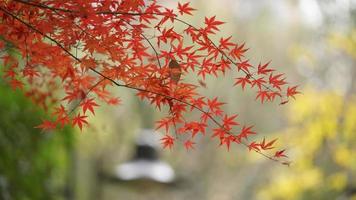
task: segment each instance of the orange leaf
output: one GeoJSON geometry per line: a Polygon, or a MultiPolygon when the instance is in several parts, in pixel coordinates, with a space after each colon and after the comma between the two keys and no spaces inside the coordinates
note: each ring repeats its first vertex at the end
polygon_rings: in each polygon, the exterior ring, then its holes
{"type": "Polygon", "coordinates": [[[84,115],[82,117],[78,112],[78,115],[77,116],[73,118],[72,123],[73,128],[76,124],[80,129],[81,130],[82,130],[83,124],[88,124],[88,123],[85,119],[88,117],[84,115]]]}

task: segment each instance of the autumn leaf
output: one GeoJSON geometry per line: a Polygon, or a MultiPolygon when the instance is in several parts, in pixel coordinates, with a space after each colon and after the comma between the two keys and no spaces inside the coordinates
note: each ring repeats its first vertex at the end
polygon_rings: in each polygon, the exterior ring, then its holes
{"type": "Polygon", "coordinates": [[[262,76],[261,78],[255,79],[254,78],[251,82],[252,87],[255,87],[253,86],[257,85],[258,89],[261,90],[263,85],[267,83],[266,82],[262,76]]]}
{"type": "Polygon", "coordinates": [[[223,145],[225,144],[227,148],[228,152],[230,149],[231,142],[235,142],[237,139],[236,140],[236,136],[233,135],[229,135],[227,136],[223,138],[222,137],[221,144],[219,145],[223,145]]]}
{"type": "Polygon", "coordinates": [[[285,84],[286,84],[285,79],[284,77],[283,79],[283,75],[285,74],[280,74],[274,75],[271,73],[269,77],[269,82],[271,85],[279,90],[281,90],[281,86],[285,84]]]}
{"type": "Polygon", "coordinates": [[[252,150],[259,151],[260,151],[260,147],[259,149],[260,144],[255,142],[251,142],[248,146],[250,152],[252,150]]]}
{"type": "Polygon", "coordinates": [[[274,69],[268,69],[267,67],[270,63],[271,61],[267,62],[266,64],[262,65],[261,62],[258,66],[258,71],[256,72],[260,75],[266,75],[268,73],[275,71],[274,69]]]}
{"type": "Polygon", "coordinates": [[[48,131],[52,130],[56,128],[56,124],[54,122],[47,120],[43,120],[42,124],[39,125],[34,128],[39,128],[43,130],[41,131],[48,131]]]}
{"type": "Polygon", "coordinates": [[[173,147],[175,139],[174,141],[174,138],[169,135],[166,135],[162,138],[161,139],[163,147],[163,148],[167,148],[171,149],[173,147]]]}
{"type": "Polygon", "coordinates": [[[255,99],[258,100],[256,99],[260,98],[262,105],[266,100],[270,100],[271,97],[270,96],[268,92],[269,91],[263,90],[259,90],[257,95],[255,99]]]}
{"type": "Polygon", "coordinates": [[[257,133],[251,130],[253,127],[254,126],[248,126],[250,127],[243,126],[243,127],[238,135],[238,139],[240,142],[242,138],[243,138],[247,139],[249,135],[253,135],[257,133]]]}
{"type": "Polygon", "coordinates": [[[225,23],[217,20],[216,21],[216,16],[214,16],[210,18],[206,17],[205,20],[206,28],[207,32],[211,33],[215,33],[213,31],[217,30],[216,31],[220,30],[216,27],[222,24],[223,24],[225,23]]]}
{"type": "Polygon", "coordinates": [[[287,90],[287,97],[293,97],[291,98],[295,99],[295,95],[300,93],[301,92],[297,91],[297,86],[293,86],[295,87],[288,87],[287,90]]]}
{"type": "Polygon", "coordinates": [[[289,157],[284,154],[285,150],[286,149],[282,149],[284,150],[276,151],[274,157],[278,158],[283,157],[289,157]]]}
{"type": "Polygon", "coordinates": [[[88,117],[83,115],[82,117],[78,112],[78,115],[72,119],[72,126],[75,127],[73,126],[77,126],[81,129],[79,130],[82,130],[83,124],[88,124],[88,123],[85,119],[88,117]]]}
{"type": "Polygon", "coordinates": [[[184,143],[184,147],[187,149],[185,150],[194,149],[194,146],[196,143],[190,140],[186,140],[184,143]]]}
{"type": "Polygon", "coordinates": [[[16,79],[12,79],[10,82],[10,85],[13,90],[20,89],[20,90],[23,89],[24,86],[22,82],[16,79]]]}
{"type": "Polygon", "coordinates": [[[99,105],[95,103],[94,98],[90,98],[92,99],[87,99],[83,101],[80,105],[81,107],[82,105],[83,113],[85,114],[88,109],[94,116],[95,115],[94,108],[96,106],[97,106],[99,105]]]}
{"type": "Polygon", "coordinates": [[[207,104],[210,110],[216,115],[217,115],[221,116],[223,112],[221,108],[222,105],[224,105],[224,103],[218,101],[217,96],[215,99],[214,97],[211,101],[209,98],[207,104]]]}
{"type": "Polygon", "coordinates": [[[261,143],[260,142],[260,146],[263,150],[267,150],[275,148],[273,146],[273,144],[278,140],[276,139],[275,139],[267,143],[266,142],[265,137],[261,143]]]}
{"type": "Polygon", "coordinates": [[[227,128],[228,129],[229,129],[233,126],[236,126],[240,124],[235,120],[238,115],[236,114],[237,115],[227,116],[229,115],[224,115],[223,120],[223,126],[227,128]]]}
{"type": "Polygon", "coordinates": [[[189,6],[190,3],[188,2],[183,4],[178,3],[178,8],[179,12],[181,15],[185,14],[192,15],[191,11],[197,10],[189,6]]]}
{"type": "Polygon", "coordinates": [[[248,77],[239,77],[241,78],[236,78],[237,81],[236,81],[234,85],[236,85],[240,84],[242,88],[242,90],[244,90],[246,85],[247,84],[251,84],[251,82],[248,77]]]}
{"type": "Polygon", "coordinates": [[[164,119],[159,120],[156,122],[158,125],[156,129],[159,129],[163,127],[165,128],[165,132],[168,132],[170,125],[170,123],[172,123],[171,119],[166,118],[162,118],[164,119]]]}

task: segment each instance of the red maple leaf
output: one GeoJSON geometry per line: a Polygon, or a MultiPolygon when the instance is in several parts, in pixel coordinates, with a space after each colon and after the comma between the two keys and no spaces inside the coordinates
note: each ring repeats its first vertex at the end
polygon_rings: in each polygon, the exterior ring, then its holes
{"type": "Polygon", "coordinates": [[[262,65],[261,66],[261,62],[260,64],[259,62],[258,69],[257,73],[260,75],[266,75],[267,73],[275,71],[274,69],[268,69],[267,67],[270,63],[271,61],[267,62],[266,64],[262,65]]]}
{"type": "Polygon", "coordinates": [[[78,113],[78,115],[72,119],[72,126],[74,127],[76,124],[80,129],[81,130],[82,130],[83,124],[88,124],[88,123],[85,119],[88,117],[84,115],[80,115],[80,113],[78,113]]]}
{"type": "Polygon", "coordinates": [[[178,9],[180,14],[183,15],[184,13],[190,15],[192,15],[191,11],[197,10],[189,6],[190,3],[188,2],[183,4],[178,3],[178,9]]]}
{"type": "Polygon", "coordinates": [[[95,103],[94,98],[90,98],[92,99],[87,99],[83,101],[80,105],[81,107],[82,105],[83,113],[85,114],[87,110],[88,110],[95,115],[94,108],[96,106],[97,106],[99,105],[95,103]]]}
{"type": "Polygon", "coordinates": [[[255,142],[254,140],[253,142],[252,142],[248,145],[249,151],[253,150],[258,151],[260,151],[260,147],[259,149],[260,144],[255,142]]]}
{"type": "Polygon", "coordinates": [[[236,81],[234,85],[236,85],[240,84],[242,88],[242,90],[244,90],[246,85],[247,84],[251,84],[251,82],[248,77],[239,77],[241,78],[236,78],[237,81],[236,81]]]}
{"type": "Polygon", "coordinates": [[[56,124],[54,122],[47,120],[43,120],[42,124],[39,125],[34,128],[39,128],[43,130],[44,131],[48,131],[52,130],[56,128],[56,124]]]}
{"type": "Polygon", "coordinates": [[[213,98],[211,101],[209,98],[207,104],[210,110],[216,115],[217,115],[221,116],[223,112],[221,109],[221,105],[224,105],[224,103],[218,101],[217,97],[213,98]]]}
{"type": "Polygon", "coordinates": [[[261,99],[261,103],[263,104],[267,98],[267,100],[270,100],[270,96],[268,91],[264,90],[259,90],[257,95],[256,97],[256,101],[259,97],[261,99]]]}
{"type": "Polygon", "coordinates": [[[161,139],[163,147],[163,148],[167,148],[167,146],[170,150],[174,144],[175,139],[171,136],[170,135],[166,135],[162,138],[161,139]]]}
{"type": "Polygon", "coordinates": [[[225,114],[223,120],[223,125],[226,129],[230,129],[233,126],[239,125],[239,123],[235,121],[235,118],[239,115],[235,114],[237,115],[233,115],[229,117],[229,116],[225,114]]]}
{"type": "Polygon", "coordinates": [[[219,145],[223,145],[225,144],[228,150],[229,151],[231,143],[231,142],[235,142],[237,139],[236,140],[236,136],[233,135],[229,135],[221,139],[221,144],[219,145]]]}
{"type": "Polygon", "coordinates": [[[10,85],[13,90],[16,90],[17,88],[21,90],[22,88],[23,90],[23,86],[24,86],[22,82],[16,79],[13,79],[10,81],[10,85]]]}
{"type": "Polygon", "coordinates": [[[273,144],[278,140],[276,139],[275,139],[267,143],[266,142],[265,137],[261,143],[260,142],[260,146],[263,150],[267,150],[275,148],[273,146],[273,144]]]}
{"type": "Polygon", "coordinates": [[[295,95],[300,93],[301,92],[297,91],[297,86],[293,86],[295,87],[288,87],[287,90],[287,97],[291,97],[295,99],[295,95]]]}
{"type": "Polygon", "coordinates": [[[185,150],[194,149],[194,146],[196,143],[190,140],[186,140],[184,143],[184,147],[187,149],[185,150]]]}
{"type": "Polygon", "coordinates": [[[240,46],[236,45],[235,48],[232,49],[229,54],[231,56],[235,59],[237,59],[241,61],[241,58],[244,57],[244,53],[249,49],[246,49],[248,48],[244,49],[245,43],[241,44],[240,46]]]}
{"type": "Polygon", "coordinates": [[[219,21],[215,19],[217,17],[215,16],[214,16],[210,18],[206,17],[205,18],[206,29],[205,29],[207,33],[214,33],[214,30],[218,31],[219,29],[216,27],[222,24],[224,24],[224,22],[219,21]]]}
{"type": "Polygon", "coordinates": [[[278,158],[283,157],[288,157],[288,156],[284,154],[285,150],[286,149],[282,149],[284,150],[276,151],[274,157],[278,158]]]}
{"type": "Polygon", "coordinates": [[[252,87],[254,87],[256,84],[257,86],[260,91],[262,87],[266,82],[262,76],[261,78],[255,79],[254,78],[251,82],[252,87]]]}
{"type": "Polygon", "coordinates": [[[269,77],[269,83],[274,87],[280,90],[281,90],[281,89],[280,85],[281,86],[287,83],[288,82],[283,81],[286,79],[282,77],[284,74],[278,74],[274,76],[273,76],[272,72],[269,77]]]}
{"type": "Polygon", "coordinates": [[[253,135],[257,133],[255,131],[254,133],[251,129],[254,127],[252,126],[248,126],[250,127],[243,126],[242,130],[241,131],[238,136],[238,140],[241,141],[242,137],[243,138],[247,139],[249,135],[253,135]]]}

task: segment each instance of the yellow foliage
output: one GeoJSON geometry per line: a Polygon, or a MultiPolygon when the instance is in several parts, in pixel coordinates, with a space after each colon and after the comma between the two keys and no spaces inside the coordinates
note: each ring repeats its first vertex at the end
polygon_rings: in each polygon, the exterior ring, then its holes
{"type": "Polygon", "coordinates": [[[347,175],[345,173],[341,172],[333,174],[330,176],[329,176],[326,183],[333,189],[337,190],[335,191],[340,191],[344,188],[346,187],[347,181],[347,175]]]}
{"type": "Polygon", "coordinates": [[[276,170],[275,174],[271,175],[272,180],[261,189],[257,196],[260,199],[329,199],[333,199],[341,196],[348,185],[356,185],[356,181],[349,177],[356,177],[356,167],[356,101],[344,101],[343,97],[336,94],[317,92],[310,89],[306,89],[303,96],[290,106],[290,118],[291,127],[285,131],[289,142],[293,149],[290,149],[293,165],[286,170],[276,170]]]}
{"type": "Polygon", "coordinates": [[[349,33],[349,35],[338,34],[336,33],[332,34],[329,40],[329,43],[332,45],[330,46],[334,46],[343,50],[354,58],[356,58],[356,28],[349,33]]]}

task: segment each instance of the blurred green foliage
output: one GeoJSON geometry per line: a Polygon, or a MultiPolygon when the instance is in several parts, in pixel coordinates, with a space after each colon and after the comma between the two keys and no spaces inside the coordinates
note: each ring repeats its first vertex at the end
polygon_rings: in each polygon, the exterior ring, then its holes
{"type": "Polygon", "coordinates": [[[11,91],[0,78],[0,92],[1,96],[0,101],[0,199],[6,200],[11,199],[34,199],[38,200],[43,199],[58,199],[63,194],[67,180],[66,175],[68,171],[69,161],[68,157],[73,145],[73,136],[70,129],[66,127],[63,131],[43,132],[33,127],[41,123],[41,118],[45,118],[45,114],[37,108],[19,91],[11,91]]]}

